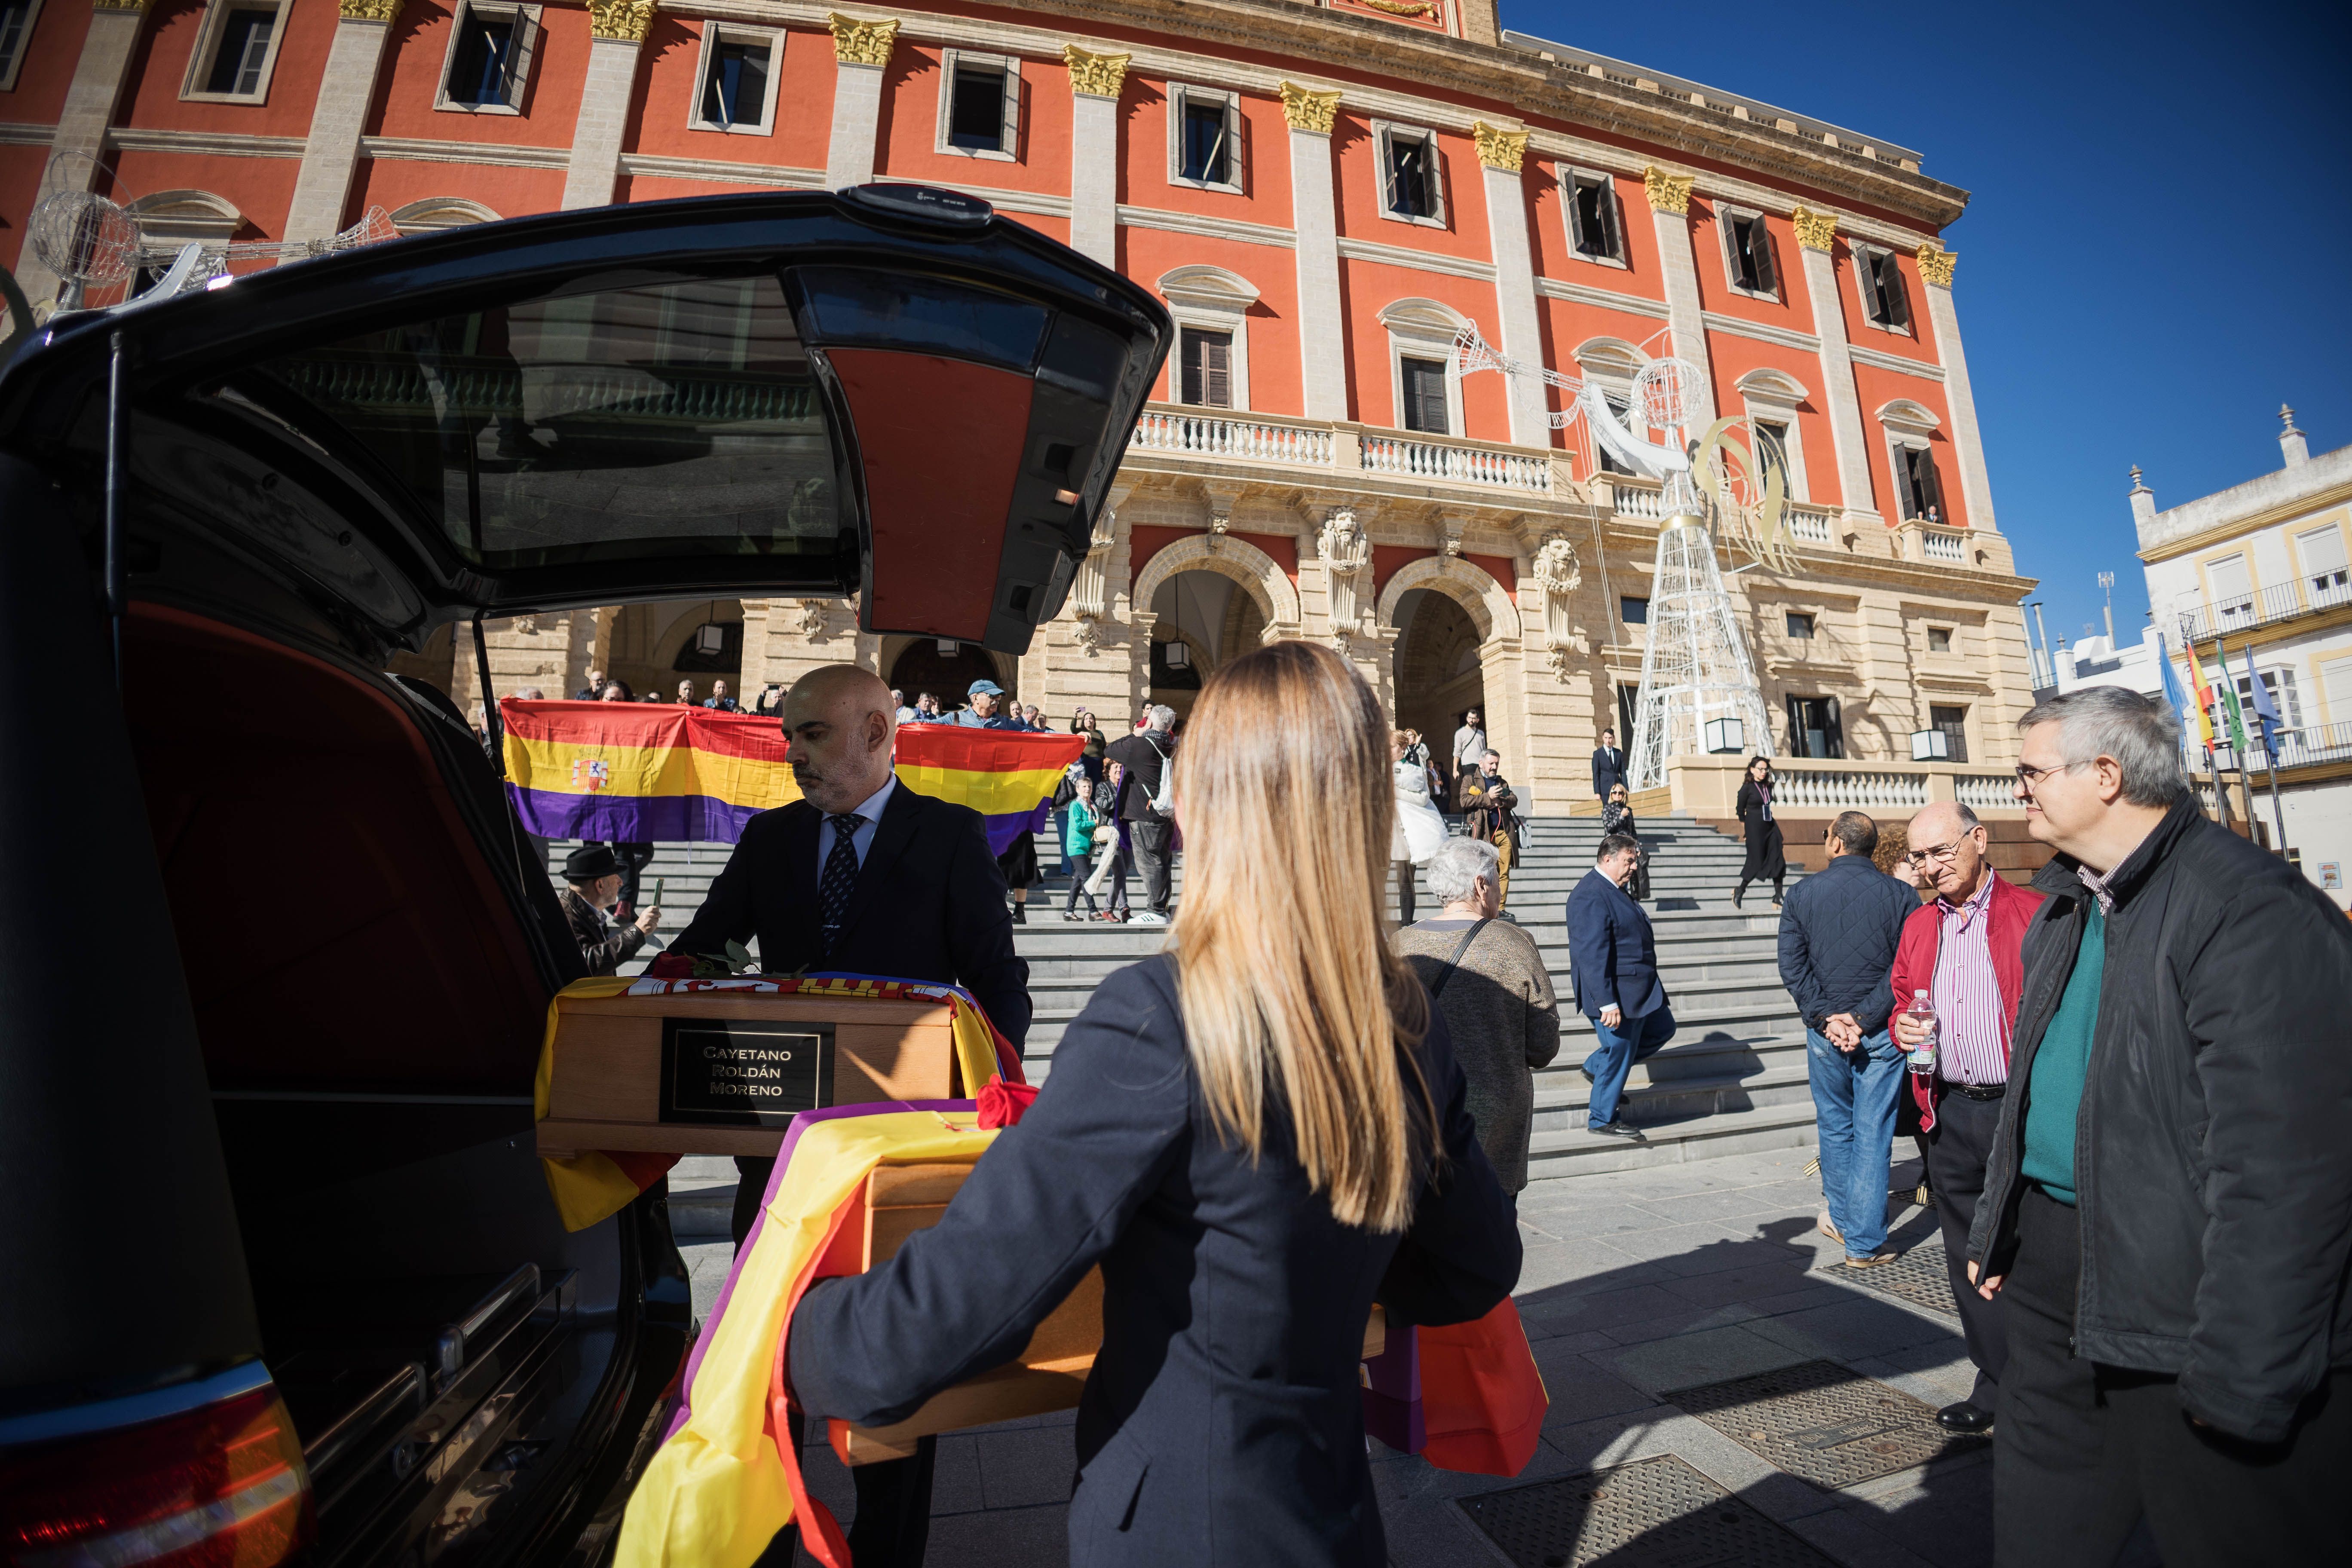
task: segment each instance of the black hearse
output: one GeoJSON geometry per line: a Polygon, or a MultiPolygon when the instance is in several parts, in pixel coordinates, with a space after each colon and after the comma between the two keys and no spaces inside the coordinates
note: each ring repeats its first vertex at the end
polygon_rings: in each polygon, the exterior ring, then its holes
{"type": "Polygon", "coordinates": [[[499,778],[446,696],[386,665],[454,622],[460,658],[476,656],[479,619],[647,599],[857,594],[862,626],[1020,648],[1061,603],[1171,331],[1158,302],[1113,273],[952,192],[877,186],[611,207],[497,223],[302,261],[210,289],[52,321],[0,374],[0,1554],[12,1563],[593,1563],[604,1554],[679,1378],[695,1325],[659,1191],[580,1234],[561,1229],[531,1149],[531,1083],[548,997],[579,970],[544,873],[521,848],[499,778]]]}

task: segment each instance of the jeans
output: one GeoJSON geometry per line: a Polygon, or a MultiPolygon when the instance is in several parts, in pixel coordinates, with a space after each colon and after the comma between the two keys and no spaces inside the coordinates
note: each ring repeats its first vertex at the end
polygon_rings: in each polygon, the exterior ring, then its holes
{"type": "Polygon", "coordinates": [[[1637,1018],[1625,1019],[1616,1031],[1601,1023],[1598,1014],[1589,1014],[1598,1037],[1597,1046],[1586,1058],[1582,1067],[1591,1075],[1593,1084],[1587,1121],[1588,1127],[1603,1126],[1616,1120],[1623,1089],[1633,1066],[1653,1055],[1673,1038],[1676,1026],[1669,1007],[1662,1006],[1637,1018]]]}
{"type": "Polygon", "coordinates": [[[1865,1037],[1853,1053],[1843,1052],[1823,1035],[1808,1030],[1810,1087],[1817,1111],[1820,1170],[1827,1205],[1850,1258],[1873,1257],[1885,1242],[1890,1155],[1897,1097],[1905,1074],[1904,1054],[1885,1030],[1865,1037]]]}

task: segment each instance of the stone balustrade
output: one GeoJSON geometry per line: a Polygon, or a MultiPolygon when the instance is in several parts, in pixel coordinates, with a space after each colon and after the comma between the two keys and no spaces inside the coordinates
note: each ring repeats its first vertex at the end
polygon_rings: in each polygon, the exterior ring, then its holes
{"type": "MultiPolygon", "coordinates": [[[[2023,819],[2023,810],[2013,797],[2014,774],[1979,764],[1947,763],[1903,763],[1831,759],[1774,758],[1775,811],[1817,816],[1848,809],[1896,817],[1906,816],[1934,801],[1959,801],[1986,819],[2023,819]]],[[[1667,759],[1668,785],[1674,808],[1706,819],[1735,817],[1737,797],[1748,758],[1744,755],[1678,755],[1667,759]]]]}

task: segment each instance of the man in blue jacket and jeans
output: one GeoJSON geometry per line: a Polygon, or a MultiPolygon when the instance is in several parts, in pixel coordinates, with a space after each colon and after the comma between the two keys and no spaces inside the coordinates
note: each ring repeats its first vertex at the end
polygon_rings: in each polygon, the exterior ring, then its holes
{"type": "Polygon", "coordinates": [[[1571,892],[1567,912],[1576,1005],[1594,1026],[1598,1043],[1580,1068],[1592,1087],[1586,1127],[1592,1133],[1639,1141],[1641,1133],[1622,1120],[1619,1105],[1631,1068],[1670,1041],[1676,1027],[1657,967],[1654,931],[1648,915],[1622,889],[1640,861],[1642,844],[1629,835],[1609,834],[1601,840],[1595,866],[1571,892]]]}
{"type": "Polygon", "coordinates": [[[1874,819],[1858,811],[1843,812],[1824,833],[1829,861],[1823,871],[1805,879],[1786,897],[1779,931],[1779,971],[1807,1026],[1809,1080],[1817,1112],[1820,1164],[1832,1238],[1844,1243],[1847,1268],[1871,1268],[1892,1258],[1880,1251],[1885,1239],[1890,1148],[1904,1068],[1902,1052],[1888,1034],[1895,1005],[1889,980],[1904,924],[1920,904],[1915,890],[1877,870],[1871,858],[1879,837],[1874,819]]]}

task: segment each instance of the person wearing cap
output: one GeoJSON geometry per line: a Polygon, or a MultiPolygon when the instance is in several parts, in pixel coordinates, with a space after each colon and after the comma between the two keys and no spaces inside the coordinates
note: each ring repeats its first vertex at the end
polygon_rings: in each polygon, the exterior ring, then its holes
{"type": "Polygon", "coordinates": [[[959,726],[1009,730],[1019,730],[1024,727],[1018,720],[1003,713],[1003,689],[993,681],[983,679],[973,681],[968,690],[969,707],[956,711],[951,721],[959,726]]]}
{"type": "MultiPolygon", "coordinates": [[[[1012,919],[1015,924],[1026,924],[1025,909],[1029,889],[1043,879],[1032,836],[1024,831],[998,858],[998,867],[1013,896],[1012,919]]],[[[991,680],[975,680],[967,691],[971,706],[956,714],[953,721],[961,726],[1018,731],[1027,731],[1016,707],[1007,713],[1002,688],[991,680]]]]}
{"type": "Polygon", "coordinates": [[[624,877],[619,859],[608,844],[591,843],[572,851],[566,858],[564,871],[568,885],[559,900],[590,975],[612,975],[636,952],[658,922],[658,908],[646,908],[631,924],[614,926],[604,913],[617,902],[624,877]]]}

